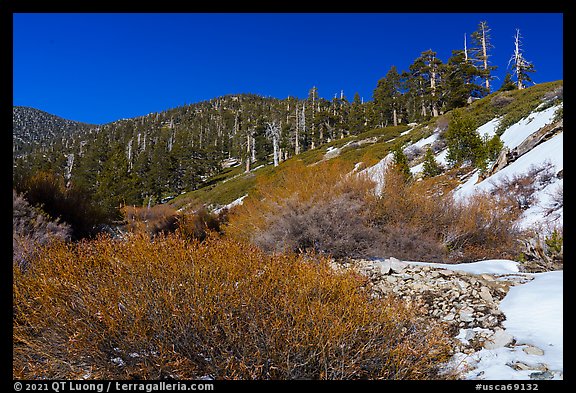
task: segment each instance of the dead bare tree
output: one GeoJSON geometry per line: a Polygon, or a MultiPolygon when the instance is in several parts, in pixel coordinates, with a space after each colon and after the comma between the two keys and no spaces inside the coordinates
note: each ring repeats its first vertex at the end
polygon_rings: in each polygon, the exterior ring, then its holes
{"type": "Polygon", "coordinates": [[[266,137],[272,140],[273,148],[273,152],[274,166],[278,166],[279,162],[279,150],[280,132],[280,128],[277,122],[273,121],[274,122],[266,122],[266,137]]]}

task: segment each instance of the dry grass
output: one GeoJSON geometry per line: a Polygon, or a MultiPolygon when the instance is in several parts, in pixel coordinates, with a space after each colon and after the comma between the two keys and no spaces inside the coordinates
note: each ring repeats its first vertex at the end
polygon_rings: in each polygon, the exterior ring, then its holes
{"type": "Polygon", "coordinates": [[[335,273],[323,257],[286,254],[269,255],[251,245],[226,239],[210,238],[203,242],[190,242],[176,234],[156,236],[152,241],[146,234],[136,234],[121,242],[103,236],[91,241],[55,244],[44,249],[26,271],[14,267],[13,302],[13,376],[25,379],[56,378],[134,378],[157,379],[169,377],[187,379],[208,375],[218,379],[419,379],[446,378],[438,374],[439,366],[449,358],[449,338],[441,325],[422,319],[419,309],[392,298],[372,299],[364,287],[365,281],[352,273],[335,273]]]}

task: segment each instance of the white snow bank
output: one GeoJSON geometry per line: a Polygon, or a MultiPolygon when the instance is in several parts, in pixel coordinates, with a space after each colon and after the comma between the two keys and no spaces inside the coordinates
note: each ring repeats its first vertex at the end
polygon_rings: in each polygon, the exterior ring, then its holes
{"type": "Polygon", "coordinates": [[[387,167],[393,160],[393,153],[389,153],[387,156],[382,159],[376,164],[361,171],[359,173],[361,176],[366,175],[369,179],[373,180],[376,184],[375,190],[377,194],[381,194],[384,184],[384,177],[385,171],[387,167]]]}
{"type": "Polygon", "coordinates": [[[563,169],[563,131],[549,140],[540,144],[519,158],[511,164],[505,167],[490,177],[480,184],[485,183],[480,187],[485,188],[489,187],[487,183],[500,180],[503,178],[526,173],[534,166],[539,166],[549,162],[556,167],[556,171],[563,169]]]}
{"type": "MultiPolygon", "coordinates": [[[[434,267],[467,272],[472,274],[521,275],[534,278],[532,280],[511,287],[499,306],[505,317],[503,324],[505,331],[513,336],[515,341],[514,345],[489,350],[484,348],[470,355],[456,354],[451,361],[463,374],[463,379],[502,380],[530,380],[532,374],[545,367],[552,375],[554,379],[563,379],[563,271],[555,271],[540,273],[519,273],[519,262],[508,260],[495,259],[461,264],[447,264],[407,261],[407,263],[415,265],[428,265],[434,267]],[[531,347],[536,347],[544,351],[543,355],[534,354],[527,350],[531,347]],[[513,366],[519,363],[526,365],[528,369],[513,366]]],[[[461,330],[457,338],[463,339],[465,332],[461,330]]],[[[475,331],[485,330],[476,327],[475,331]]]]}
{"type": "Polygon", "coordinates": [[[501,120],[501,118],[495,118],[481,126],[476,129],[478,130],[476,130],[480,136],[486,136],[489,138],[495,135],[501,120]]]}
{"type": "Polygon", "coordinates": [[[520,229],[538,228],[541,231],[548,231],[555,228],[563,226],[563,206],[558,206],[553,196],[563,189],[563,179],[558,179],[541,190],[534,193],[535,203],[523,212],[516,225],[520,229]]]}
{"type": "Polygon", "coordinates": [[[419,140],[413,144],[407,147],[414,146],[419,147],[421,148],[436,141],[439,137],[439,133],[438,132],[434,132],[434,133],[427,137],[419,140]]]}
{"type": "Polygon", "coordinates": [[[510,347],[502,347],[490,350],[483,349],[468,356],[459,354],[452,359],[453,364],[458,364],[459,369],[467,370],[464,375],[464,379],[503,380],[529,380],[532,373],[539,372],[535,369],[544,365],[553,375],[553,379],[563,379],[563,270],[533,274],[534,279],[530,282],[512,287],[499,305],[506,318],[503,324],[506,332],[514,336],[515,345],[510,347]],[[523,351],[529,346],[534,346],[544,351],[544,355],[532,354],[523,351]],[[527,370],[512,368],[519,362],[531,367],[527,370]]]}
{"type": "Polygon", "coordinates": [[[538,273],[534,274],[534,279],[528,283],[510,288],[509,292],[500,304],[500,308],[507,317],[503,324],[507,332],[514,336],[517,344],[527,344],[535,346],[543,350],[545,354],[538,357],[539,362],[546,363],[552,370],[562,370],[563,366],[563,271],[550,271],[552,272],[538,273]]]}
{"type": "Polygon", "coordinates": [[[243,201],[248,195],[248,194],[245,195],[237,199],[226,205],[214,210],[214,213],[219,214],[222,210],[226,209],[230,209],[235,206],[242,205],[243,201]]]}
{"type": "Polygon", "coordinates": [[[424,162],[409,168],[411,173],[414,175],[423,171],[424,162]]]}
{"type": "Polygon", "coordinates": [[[494,259],[492,260],[485,260],[476,262],[455,264],[447,264],[423,262],[405,261],[408,263],[414,265],[428,265],[437,268],[441,268],[450,270],[461,271],[473,274],[511,274],[519,272],[518,262],[504,259],[494,259]]]}

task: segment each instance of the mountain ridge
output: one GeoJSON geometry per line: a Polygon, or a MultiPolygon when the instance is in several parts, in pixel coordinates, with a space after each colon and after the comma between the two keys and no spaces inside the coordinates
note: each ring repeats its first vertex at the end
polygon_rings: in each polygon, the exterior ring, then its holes
{"type": "Polygon", "coordinates": [[[56,138],[66,138],[75,133],[98,127],[96,125],[70,120],[39,109],[27,106],[13,106],[13,128],[12,132],[13,142],[13,153],[16,155],[26,154],[33,146],[38,146],[47,143],[56,138]]]}

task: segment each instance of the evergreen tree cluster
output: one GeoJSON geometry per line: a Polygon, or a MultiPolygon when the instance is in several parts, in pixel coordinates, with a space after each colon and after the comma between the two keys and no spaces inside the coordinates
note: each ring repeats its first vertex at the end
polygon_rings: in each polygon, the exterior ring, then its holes
{"type": "Polygon", "coordinates": [[[448,128],[445,134],[448,150],[447,160],[454,166],[464,164],[471,165],[482,170],[486,170],[488,162],[495,160],[503,147],[503,143],[497,134],[490,137],[481,137],[477,131],[478,125],[471,116],[459,109],[454,111],[448,128]]]}

